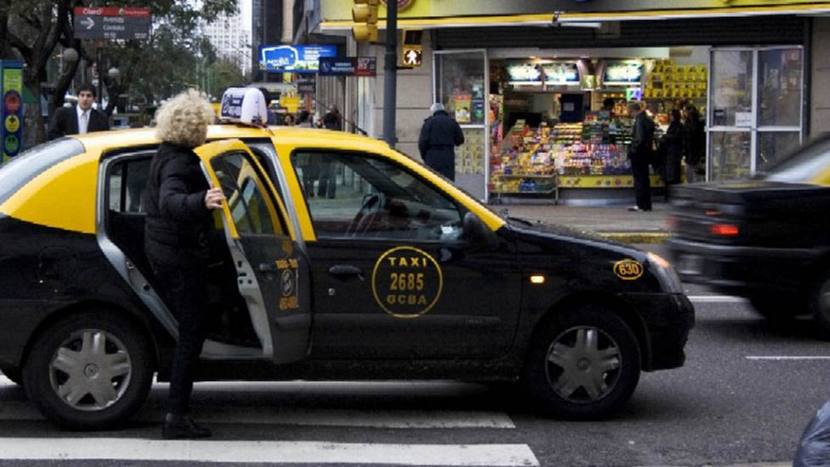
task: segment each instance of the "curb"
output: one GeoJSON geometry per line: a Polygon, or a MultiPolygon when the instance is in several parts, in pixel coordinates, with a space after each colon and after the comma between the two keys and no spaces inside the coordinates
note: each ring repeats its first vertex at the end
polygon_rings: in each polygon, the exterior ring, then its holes
{"type": "Polygon", "coordinates": [[[667,232],[642,232],[644,231],[618,232],[600,231],[596,234],[608,239],[624,243],[647,244],[655,244],[664,243],[671,235],[667,232]]]}

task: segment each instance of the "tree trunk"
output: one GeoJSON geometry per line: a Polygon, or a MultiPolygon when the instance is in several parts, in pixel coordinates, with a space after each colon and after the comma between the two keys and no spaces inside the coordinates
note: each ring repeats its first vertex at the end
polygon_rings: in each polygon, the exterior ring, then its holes
{"type": "Polygon", "coordinates": [[[24,106],[24,142],[24,148],[29,148],[46,141],[46,128],[42,117],[41,98],[41,89],[40,80],[37,72],[32,72],[30,69],[24,68],[23,81],[24,86],[33,97],[35,103],[29,104],[24,106]]]}

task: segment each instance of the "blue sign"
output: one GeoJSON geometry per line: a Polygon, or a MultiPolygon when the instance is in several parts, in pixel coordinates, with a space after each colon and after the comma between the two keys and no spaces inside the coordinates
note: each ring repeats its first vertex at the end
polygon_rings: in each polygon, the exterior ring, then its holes
{"type": "Polygon", "coordinates": [[[354,58],[346,57],[348,58],[328,57],[319,59],[319,75],[324,76],[351,76],[355,74],[356,62],[354,58]]]}
{"type": "Polygon", "coordinates": [[[336,57],[337,53],[337,49],[335,45],[281,45],[277,46],[262,46],[260,49],[260,69],[271,72],[316,73],[319,66],[318,62],[320,58],[329,57],[336,57]]]}

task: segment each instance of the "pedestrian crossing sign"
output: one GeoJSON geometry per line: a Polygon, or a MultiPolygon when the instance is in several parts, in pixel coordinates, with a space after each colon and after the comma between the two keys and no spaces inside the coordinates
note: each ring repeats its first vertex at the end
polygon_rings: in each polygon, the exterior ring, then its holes
{"type": "Polygon", "coordinates": [[[422,51],[420,46],[406,46],[402,48],[402,60],[403,66],[410,67],[420,67],[422,64],[422,51]]]}

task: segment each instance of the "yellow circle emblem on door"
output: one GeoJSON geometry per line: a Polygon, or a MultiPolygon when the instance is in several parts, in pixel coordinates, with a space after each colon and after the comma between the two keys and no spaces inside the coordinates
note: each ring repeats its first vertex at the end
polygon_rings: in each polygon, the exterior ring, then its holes
{"type": "Polygon", "coordinates": [[[388,250],[379,257],[375,264],[372,275],[372,287],[375,300],[384,311],[397,318],[415,318],[424,314],[434,307],[441,295],[443,286],[443,276],[440,266],[434,258],[424,251],[414,247],[403,246],[388,250]]]}

